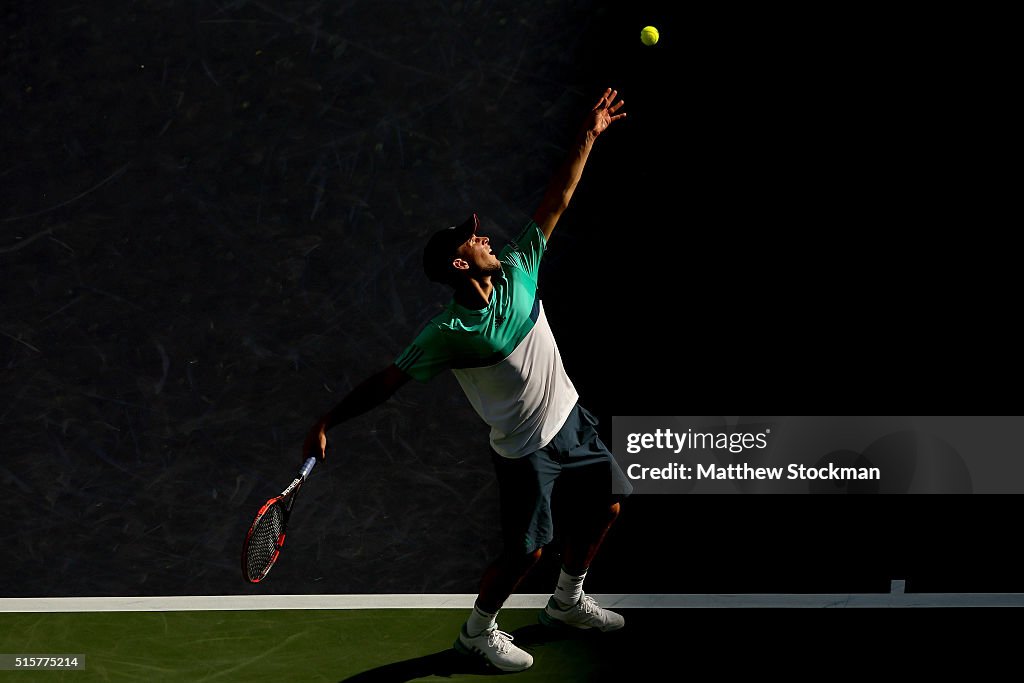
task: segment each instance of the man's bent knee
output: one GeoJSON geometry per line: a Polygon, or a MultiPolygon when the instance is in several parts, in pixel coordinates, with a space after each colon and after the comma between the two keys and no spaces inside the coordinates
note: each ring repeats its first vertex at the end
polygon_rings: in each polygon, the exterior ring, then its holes
{"type": "Polygon", "coordinates": [[[522,558],[523,563],[527,565],[532,565],[536,563],[541,557],[543,552],[543,547],[536,549],[530,553],[526,553],[522,558]]]}

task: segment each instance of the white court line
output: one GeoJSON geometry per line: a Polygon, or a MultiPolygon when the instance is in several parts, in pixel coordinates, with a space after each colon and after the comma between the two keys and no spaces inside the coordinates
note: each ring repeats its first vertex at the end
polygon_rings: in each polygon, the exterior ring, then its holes
{"type": "MultiPolygon", "coordinates": [[[[0,612],[53,612],[275,610],[289,609],[310,610],[383,609],[472,609],[476,594],[366,594],[361,595],[154,596],[140,597],[86,597],[0,598],[0,612]]],[[[864,608],[1024,607],[1024,593],[894,593],[873,594],[596,594],[592,596],[603,606],[613,608],[864,608]]],[[[550,594],[515,594],[505,603],[504,608],[542,608],[550,594]]]]}

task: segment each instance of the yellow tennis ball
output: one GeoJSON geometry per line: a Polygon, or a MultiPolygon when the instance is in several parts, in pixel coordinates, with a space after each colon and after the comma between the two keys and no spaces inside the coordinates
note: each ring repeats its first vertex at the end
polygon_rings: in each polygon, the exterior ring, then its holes
{"type": "Polygon", "coordinates": [[[641,40],[644,45],[651,46],[655,45],[659,39],[659,32],[657,28],[653,26],[645,26],[641,32],[641,40]]]}

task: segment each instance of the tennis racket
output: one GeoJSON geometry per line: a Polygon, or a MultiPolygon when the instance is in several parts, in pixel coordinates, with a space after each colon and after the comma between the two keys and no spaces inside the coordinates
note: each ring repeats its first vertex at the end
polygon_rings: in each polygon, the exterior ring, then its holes
{"type": "Polygon", "coordinates": [[[287,522],[298,493],[316,462],[316,457],[310,457],[303,464],[297,477],[278,495],[265,502],[257,513],[249,529],[243,544],[241,562],[243,576],[249,583],[258,583],[263,580],[279,557],[285,540],[287,522]]]}

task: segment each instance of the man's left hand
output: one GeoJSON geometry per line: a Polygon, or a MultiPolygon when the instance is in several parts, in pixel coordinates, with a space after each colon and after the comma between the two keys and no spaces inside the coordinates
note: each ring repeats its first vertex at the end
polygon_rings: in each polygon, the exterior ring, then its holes
{"type": "Polygon", "coordinates": [[[626,117],[626,113],[620,110],[624,104],[624,100],[615,101],[618,95],[617,90],[607,88],[588,115],[584,125],[585,129],[596,137],[609,127],[613,122],[626,117]]]}

